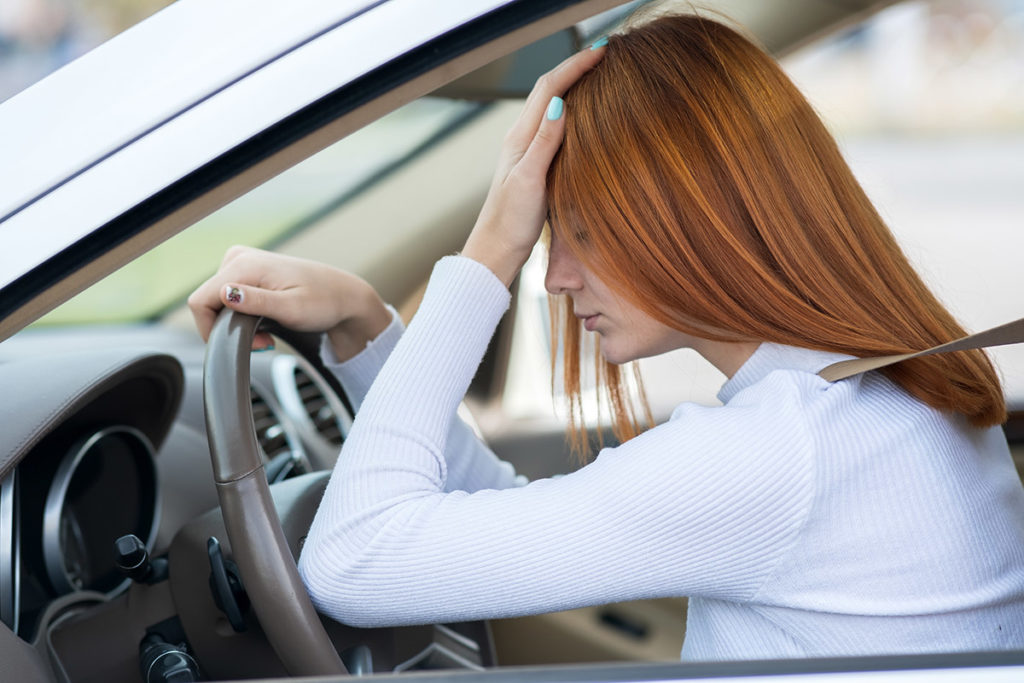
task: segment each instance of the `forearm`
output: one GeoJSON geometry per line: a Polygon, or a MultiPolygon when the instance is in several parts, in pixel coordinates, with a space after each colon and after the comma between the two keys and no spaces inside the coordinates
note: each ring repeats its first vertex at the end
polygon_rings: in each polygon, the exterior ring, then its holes
{"type": "MultiPolygon", "coordinates": [[[[447,466],[445,490],[473,491],[485,488],[501,489],[524,484],[526,479],[516,474],[513,467],[496,456],[466,423],[456,415],[452,418],[444,455],[447,466]]],[[[336,376],[354,408],[358,412],[366,395],[378,374],[404,333],[404,326],[396,311],[388,306],[391,318],[384,330],[349,359],[341,361],[336,357],[333,347],[325,335],[321,348],[321,356],[326,368],[336,376]]]]}

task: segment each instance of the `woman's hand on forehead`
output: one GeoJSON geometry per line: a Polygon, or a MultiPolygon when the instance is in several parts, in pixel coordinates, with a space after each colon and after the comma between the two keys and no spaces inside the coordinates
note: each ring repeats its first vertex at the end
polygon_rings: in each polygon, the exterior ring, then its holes
{"type": "Polygon", "coordinates": [[[547,214],[546,179],[548,169],[561,144],[564,133],[564,104],[561,98],[580,77],[599,62],[605,51],[602,47],[584,50],[572,56],[539,78],[527,99],[521,114],[506,136],[487,200],[461,254],[485,264],[508,286],[525,262],[538,239],[547,214]]]}

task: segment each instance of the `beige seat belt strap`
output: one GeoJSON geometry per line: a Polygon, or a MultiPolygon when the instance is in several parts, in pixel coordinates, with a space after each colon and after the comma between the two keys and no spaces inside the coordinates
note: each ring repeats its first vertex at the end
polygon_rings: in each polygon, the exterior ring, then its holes
{"type": "Polygon", "coordinates": [[[865,372],[881,368],[906,360],[938,353],[968,350],[1019,343],[1024,342],[1024,318],[915,353],[855,359],[837,362],[821,370],[818,375],[830,382],[841,380],[865,372]]]}

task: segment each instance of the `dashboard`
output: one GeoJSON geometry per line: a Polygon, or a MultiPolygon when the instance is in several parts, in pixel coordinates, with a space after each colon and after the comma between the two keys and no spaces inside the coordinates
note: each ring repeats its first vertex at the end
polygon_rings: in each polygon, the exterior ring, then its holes
{"type": "Polygon", "coordinates": [[[73,351],[55,359],[33,358],[0,364],[0,383],[16,390],[7,392],[0,403],[7,422],[2,438],[0,505],[0,580],[3,623],[21,636],[33,637],[45,609],[56,598],[79,590],[111,595],[124,588],[126,579],[114,566],[111,535],[136,534],[152,549],[159,523],[160,503],[155,452],[163,443],[182,399],[184,381],[182,365],[169,354],[106,351],[73,351]]]}
{"type": "MultiPolygon", "coordinates": [[[[211,560],[207,556],[208,538],[220,538],[230,568],[230,549],[220,516],[205,431],[202,390],[203,346],[193,334],[155,326],[69,332],[26,331],[0,345],[0,408],[6,420],[0,438],[0,655],[9,665],[12,656],[25,658],[19,679],[53,680],[49,668],[68,680],[138,680],[144,640],[155,637],[174,646],[185,642],[210,677],[285,675],[250,613],[239,630],[231,627],[211,585],[211,560]]],[[[277,350],[252,354],[250,396],[255,430],[273,495],[288,501],[278,506],[282,525],[299,537],[307,527],[351,422],[352,411],[334,377],[319,365],[316,345],[278,343],[277,350]]],[[[437,646],[439,632],[464,664],[485,661],[479,644],[487,634],[465,636],[444,627],[429,626],[362,632],[334,623],[332,638],[372,645],[376,666],[391,670],[437,646]]]]}

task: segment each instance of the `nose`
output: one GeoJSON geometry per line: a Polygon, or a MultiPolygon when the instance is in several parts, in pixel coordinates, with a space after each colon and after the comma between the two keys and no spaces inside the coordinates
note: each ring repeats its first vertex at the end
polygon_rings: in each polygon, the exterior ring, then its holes
{"type": "Polygon", "coordinates": [[[570,293],[582,287],[582,269],[578,258],[556,236],[552,234],[549,248],[547,272],[545,278],[545,287],[548,292],[555,295],[570,293]]]}

